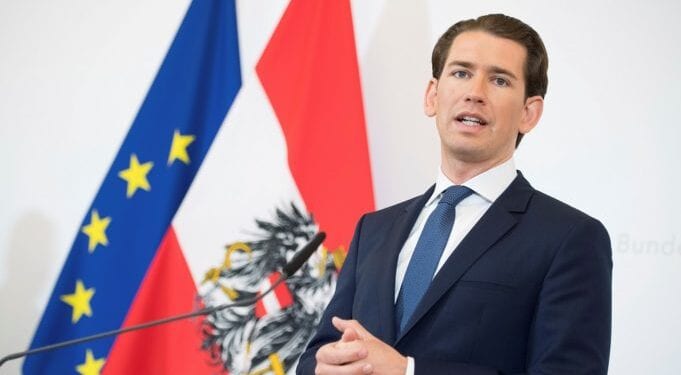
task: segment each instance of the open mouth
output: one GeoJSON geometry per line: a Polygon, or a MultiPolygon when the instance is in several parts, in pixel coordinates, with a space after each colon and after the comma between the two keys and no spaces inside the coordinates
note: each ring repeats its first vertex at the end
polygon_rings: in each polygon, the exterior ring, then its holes
{"type": "Polygon", "coordinates": [[[460,115],[456,117],[456,120],[462,124],[468,126],[483,126],[487,124],[487,121],[486,121],[480,117],[473,115],[460,115]]]}

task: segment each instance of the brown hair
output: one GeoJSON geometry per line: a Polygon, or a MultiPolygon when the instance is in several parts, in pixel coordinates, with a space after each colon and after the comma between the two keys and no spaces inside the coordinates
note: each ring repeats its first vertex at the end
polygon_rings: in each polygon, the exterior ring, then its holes
{"type": "MultiPolygon", "coordinates": [[[[442,73],[453,40],[460,34],[467,31],[484,31],[501,38],[509,39],[517,42],[526,48],[527,56],[524,66],[525,86],[525,98],[538,95],[544,98],[547,92],[548,82],[547,72],[548,66],[548,55],[541,39],[537,32],[527,24],[515,18],[501,14],[489,14],[474,19],[462,20],[451,26],[438,40],[432,52],[432,74],[434,79],[439,79],[442,73]]],[[[516,148],[520,141],[523,134],[519,134],[516,143],[516,148]]]]}

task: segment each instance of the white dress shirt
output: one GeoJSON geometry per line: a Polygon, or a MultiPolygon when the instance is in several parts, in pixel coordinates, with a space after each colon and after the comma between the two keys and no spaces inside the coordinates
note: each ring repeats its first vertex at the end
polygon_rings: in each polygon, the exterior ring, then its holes
{"type": "MultiPolygon", "coordinates": [[[[445,262],[464,238],[494,202],[512,182],[517,174],[513,157],[508,160],[474,177],[462,184],[471,189],[474,193],[461,201],[455,208],[455,220],[445,247],[433,277],[437,274],[445,262]]],[[[411,257],[428,218],[438,204],[444,190],[454,185],[444,174],[440,168],[433,193],[424,206],[400,252],[396,269],[394,299],[396,301],[411,257]]],[[[414,359],[408,356],[408,364],[406,375],[414,374],[414,359]]]]}

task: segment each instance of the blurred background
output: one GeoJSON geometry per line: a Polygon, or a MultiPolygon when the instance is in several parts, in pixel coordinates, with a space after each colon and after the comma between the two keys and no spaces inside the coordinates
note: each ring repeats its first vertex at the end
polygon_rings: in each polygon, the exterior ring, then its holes
{"type": "MultiPolygon", "coordinates": [[[[610,374],[681,374],[681,297],[681,199],[680,195],[681,127],[678,122],[681,105],[681,23],[681,1],[591,1],[551,2],[530,0],[469,2],[442,0],[419,1],[351,1],[377,209],[424,192],[435,178],[439,164],[439,146],[433,120],[422,115],[423,94],[430,75],[430,52],[437,38],[453,21],[499,11],[518,18],[533,26],[544,39],[550,58],[548,91],[543,118],[537,128],[525,138],[516,155],[516,164],[533,186],[600,219],[609,230],[613,247],[614,269],[613,334],[610,374]]],[[[139,108],[188,7],[188,0],[106,1],[34,1],[0,0],[0,181],[0,355],[27,348],[78,228],[139,108]]],[[[243,74],[246,82],[288,1],[250,0],[236,2],[243,74]]],[[[2,368],[2,373],[19,372],[19,361],[2,368]]]]}

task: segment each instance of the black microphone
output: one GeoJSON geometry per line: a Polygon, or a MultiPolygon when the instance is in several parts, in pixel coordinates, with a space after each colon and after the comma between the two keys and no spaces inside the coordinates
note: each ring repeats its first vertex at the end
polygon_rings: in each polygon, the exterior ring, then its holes
{"type": "Polygon", "coordinates": [[[282,269],[282,273],[284,274],[284,278],[287,278],[293,275],[305,263],[324,240],[326,236],[325,232],[319,232],[313,236],[313,237],[301,250],[294,254],[292,258],[282,269]]]}
{"type": "Polygon", "coordinates": [[[80,338],[55,343],[21,352],[10,354],[0,359],[0,367],[7,361],[38,353],[59,349],[65,347],[125,333],[144,329],[188,318],[206,315],[228,308],[247,306],[255,303],[264,297],[300,269],[324,240],[327,235],[323,232],[317,232],[312,238],[300,251],[296,252],[291,260],[283,267],[281,276],[265,291],[253,297],[232,303],[227,303],[211,307],[207,307],[193,312],[172,316],[119,329],[112,330],[80,338]]]}

